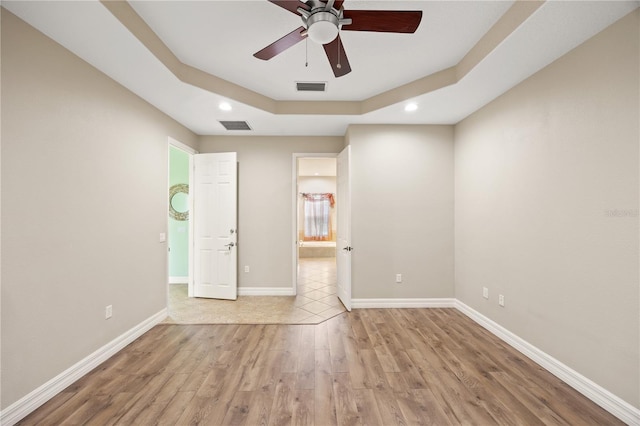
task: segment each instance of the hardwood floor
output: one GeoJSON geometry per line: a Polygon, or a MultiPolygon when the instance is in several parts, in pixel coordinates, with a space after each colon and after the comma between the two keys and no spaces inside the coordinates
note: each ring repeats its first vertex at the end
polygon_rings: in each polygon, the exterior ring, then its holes
{"type": "Polygon", "coordinates": [[[63,424],[118,425],[364,425],[462,424],[475,425],[613,425],[622,423],[454,309],[365,309],[339,315],[316,325],[158,325],[23,420],[21,425],[58,425],[63,424]]]}

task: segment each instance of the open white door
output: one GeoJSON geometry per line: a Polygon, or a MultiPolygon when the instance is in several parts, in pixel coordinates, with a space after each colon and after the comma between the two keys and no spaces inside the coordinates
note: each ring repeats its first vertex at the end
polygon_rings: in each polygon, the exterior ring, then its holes
{"type": "Polygon", "coordinates": [[[237,300],[237,153],[194,154],[194,176],[195,186],[193,194],[194,198],[193,220],[194,232],[193,268],[194,280],[194,297],[237,300]]]}
{"type": "Polygon", "coordinates": [[[351,214],[350,191],[351,187],[350,178],[350,146],[348,146],[337,156],[337,238],[336,251],[337,273],[337,295],[348,311],[351,311],[351,214]]]}

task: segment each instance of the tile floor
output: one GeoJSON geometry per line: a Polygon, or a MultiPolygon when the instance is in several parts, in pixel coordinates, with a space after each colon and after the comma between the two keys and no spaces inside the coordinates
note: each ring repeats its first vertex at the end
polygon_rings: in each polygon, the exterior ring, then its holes
{"type": "Polygon", "coordinates": [[[346,311],[336,295],[336,269],[335,258],[300,258],[298,266],[298,279],[297,296],[241,296],[235,301],[193,298],[187,298],[187,284],[170,285],[168,317],[162,322],[172,324],[317,324],[346,311]]]}

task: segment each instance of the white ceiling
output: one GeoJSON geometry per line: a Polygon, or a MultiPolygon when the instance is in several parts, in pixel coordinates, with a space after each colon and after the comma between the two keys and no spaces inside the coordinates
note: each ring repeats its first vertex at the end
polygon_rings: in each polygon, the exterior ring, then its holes
{"type": "Polygon", "coordinates": [[[361,100],[456,64],[511,5],[512,1],[468,2],[344,1],[345,9],[423,10],[423,20],[415,34],[404,34],[343,31],[341,37],[353,71],[342,78],[334,78],[322,46],[308,41],[309,66],[305,68],[305,42],[301,42],[269,61],[253,58],[255,52],[302,25],[301,18],[265,0],[260,1],[166,2],[135,1],[129,3],[171,50],[185,63],[278,100],[306,99],[361,100]],[[295,93],[295,81],[327,81],[328,92],[311,97],[306,93],[295,93]]]}
{"type": "MultiPolygon", "coordinates": [[[[198,134],[309,135],[344,135],[348,124],[454,124],[639,6],[639,1],[547,1],[519,26],[457,83],[434,91],[408,96],[404,100],[364,114],[275,114],[181,81],[103,5],[96,1],[1,1],[3,6],[56,41],[198,134]],[[228,132],[217,120],[247,120],[252,131],[228,132]],[[408,114],[403,108],[408,99],[418,104],[418,110],[408,114]],[[221,111],[218,106],[224,100],[232,105],[232,111],[221,111]]],[[[344,1],[344,9],[405,10],[423,10],[423,19],[415,34],[398,34],[343,31],[341,37],[353,71],[340,79],[334,77],[321,46],[303,41],[267,62],[254,58],[254,53],[301,25],[299,17],[265,0],[214,1],[134,1],[129,3],[135,11],[181,62],[277,101],[361,101],[456,65],[512,5],[513,1],[344,1]],[[295,81],[325,81],[328,89],[325,93],[301,93],[295,91],[295,81]],[[309,65],[305,67],[306,54],[309,65]]]]}
{"type": "Polygon", "coordinates": [[[298,176],[308,177],[312,176],[335,177],[337,173],[337,162],[336,158],[312,157],[298,158],[298,176]]]}

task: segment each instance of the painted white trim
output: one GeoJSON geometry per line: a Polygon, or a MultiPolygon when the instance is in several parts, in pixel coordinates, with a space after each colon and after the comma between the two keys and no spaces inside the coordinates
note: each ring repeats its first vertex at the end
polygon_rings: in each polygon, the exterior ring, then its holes
{"type": "Polygon", "coordinates": [[[166,318],[168,310],[165,308],[124,333],[86,357],[5,409],[0,414],[0,424],[7,426],[12,426],[69,386],[85,375],[166,318]]]}
{"type": "Polygon", "coordinates": [[[238,287],[238,295],[241,296],[295,296],[295,292],[293,288],[289,287],[238,287]]]}
{"type": "Polygon", "coordinates": [[[170,276],[168,281],[170,285],[171,284],[188,284],[189,282],[189,276],[170,276]]]}
{"type": "MultiPolygon", "coordinates": [[[[188,297],[194,297],[194,282],[193,278],[194,274],[194,220],[191,219],[195,216],[195,202],[192,189],[189,192],[189,212],[191,212],[191,218],[188,222],[189,227],[188,232],[188,242],[189,246],[188,253],[188,297]]],[[[189,188],[195,188],[194,156],[198,153],[196,151],[193,155],[189,155],[189,188]]]]}
{"type": "Polygon", "coordinates": [[[633,406],[612,393],[526,341],[477,311],[460,301],[455,299],[455,308],[508,344],[566,383],[604,409],[622,421],[630,425],[640,425],[640,409],[633,406]]]}
{"type": "Polygon", "coordinates": [[[374,308],[454,308],[456,300],[452,298],[409,298],[405,299],[395,298],[374,298],[370,299],[351,299],[353,309],[374,308]]]}
{"type": "Polygon", "coordinates": [[[299,154],[293,153],[292,158],[292,226],[291,242],[293,240],[292,259],[292,281],[293,295],[297,295],[297,282],[298,260],[298,208],[298,201],[297,197],[298,189],[298,162],[299,154]]]}
{"type": "Polygon", "coordinates": [[[173,138],[169,136],[168,139],[169,144],[172,145],[177,148],[189,153],[193,155],[198,153],[198,151],[191,147],[181,142],[180,142],[173,138]]]}

